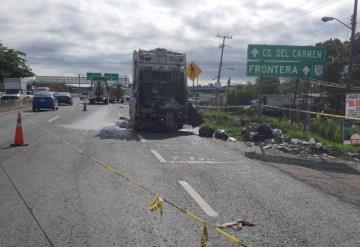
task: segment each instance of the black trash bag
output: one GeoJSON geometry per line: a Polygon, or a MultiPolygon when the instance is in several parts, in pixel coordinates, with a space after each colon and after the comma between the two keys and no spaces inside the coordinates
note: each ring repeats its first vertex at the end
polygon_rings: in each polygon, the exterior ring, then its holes
{"type": "Polygon", "coordinates": [[[267,124],[260,124],[256,129],[256,130],[260,136],[261,136],[262,140],[269,139],[274,137],[273,133],[273,129],[267,124]]]}
{"type": "Polygon", "coordinates": [[[215,129],[208,127],[201,127],[199,130],[199,136],[202,137],[213,137],[213,135],[215,131],[215,129]]]}
{"type": "Polygon", "coordinates": [[[215,133],[215,138],[223,140],[227,140],[229,137],[224,130],[217,130],[215,133]]]}
{"type": "Polygon", "coordinates": [[[273,133],[273,129],[267,124],[261,124],[256,127],[250,127],[246,128],[244,132],[247,139],[248,140],[255,142],[259,142],[263,141],[267,139],[270,139],[274,137],[273,133]]]}

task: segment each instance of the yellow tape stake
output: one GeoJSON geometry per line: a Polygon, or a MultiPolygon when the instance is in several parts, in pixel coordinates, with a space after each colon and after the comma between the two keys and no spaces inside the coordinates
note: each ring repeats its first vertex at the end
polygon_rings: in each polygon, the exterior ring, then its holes
{"type": "Polygon", "coordinates": [[[149,204],[148,209],[152,212],[158,209],[160,210],[160,214],[162,218],[163,212],[163,198],[159,196],[158,196],[149,204]]]}
{"type": "Polygon", "coordinates": [[[208,238],[208,233],[206,224],[204,224],[203,233],[200,240],[200,247],[205,247],[207,246],[208,238]]]}

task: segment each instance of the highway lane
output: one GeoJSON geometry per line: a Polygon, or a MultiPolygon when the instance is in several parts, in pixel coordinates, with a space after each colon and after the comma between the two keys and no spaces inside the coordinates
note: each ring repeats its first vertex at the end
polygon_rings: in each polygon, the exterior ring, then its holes
{"type": "MultiPolygon", "coordinates": [[[[255,222],[257,226],[236,232],[229,231],[254,246],[357,246],[359,242],[358,230],[360,225],[359,209],[282,173],[278,170],[249,159],[219,143],[193,135],[189,132],[167,133],[135,133],[130,130],[119,127],[119,116],[127,117],[126,105],[88,106],[88,112],[82,112],[80,106],[74,110],[67,109],[62,111],[24,114],[25,121],[32,130],[27,132],[28,147],[0,150],[1,164],[12,181],[13,186],[2,170],[0,197],[9,199],[2,203],[0,209],[2,219],[0,227],[3,233],[0,238],[0,245],[59,246],[198,246],[202,227],[166,204],[163,219],[158,212],[152,213],[147,211],[147,205],[154,198],[130,183],[116,176],[57,139],[56,135],[100,160],[110,164],[118,171],[134,178],[145,186],[213,223],[222,223],[240,218],[255,222]],[[183,187],[179,181],[185,182],[218,214],[208,214],[191,193],[183,187]],[[34,216],[27,210],[21,196],[30,207],[34,216]],[[21,220],[13,221],[14,215],[21,215],[21,220]],[[41,227],[49,238],[47,242],[41,227]],[[16,192],[15,186],[21,195],[16,192]]],[[[232,246],[229,242],[210,230],[209,246],[232,246]]],[[[6,130],[6,123],[1,119],[0,127],[6,130]]],[[[9,124],[17,116],[8,117],[9,124]]]]}

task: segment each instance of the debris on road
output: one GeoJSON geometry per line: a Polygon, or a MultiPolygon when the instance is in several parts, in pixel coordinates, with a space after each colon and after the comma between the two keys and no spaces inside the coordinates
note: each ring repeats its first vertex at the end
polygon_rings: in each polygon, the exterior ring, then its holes
{"type": "Polygon", "coordinates": [[[214,133],[215,133],[215,129],[208,127],[201,127],[199,130],[199,136],[202,137],[213,137],[214,133]]]}
{"type": "Polygon", "coordinates": [[[237,220],[237,221],[222,223],[224,224],[217,224],[217,227],[222,229],[227,228],[231,228],[237,231],[241,230],[243,226],[255,226],[255,224],[245,220],[237,220]]]}
{"type": "MultiPolygon", "coordinates": [[[[274,137],[273,130],[268,124],[251,124],[250,126],[246,127],[244,131],[246,139],[255,142],[260,142],[274,137]]],[[[277,134],[281,131],[276,131],[276,135],[277,134]]]]}
{"type": "Polygon", "coordinates": [[[229,136],[226,134],[225,130],[217,130],[215,133],[215,138],[220,139],[225,141],[227,140],[229,136]]]}
{"type": "Polygon", "coordinates": [[[233,142],[237,141],[237,139],[233,137],[228,137],[229,142],[230,141],[234,141],[233,142]]]}
{"type": "Polygon", "coordinates": [[[119,122],[118,125],[120,128],[126,128],[126,129],[130,128],[128,121],[121,121],[123,122],[119,122]]]}

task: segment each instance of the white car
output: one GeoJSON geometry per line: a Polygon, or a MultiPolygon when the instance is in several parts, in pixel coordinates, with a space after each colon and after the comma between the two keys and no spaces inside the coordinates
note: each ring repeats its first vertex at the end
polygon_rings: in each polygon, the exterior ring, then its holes
{"type": "Polygon", "coordinates": [[[85,92],[84,92],[80,94],[80,100],[87,100],[89,98],[89,94],[85,92]]]}
{"type": "Polygon", "coordinates": [[[6,100],[9,99],[22,99],[24,96],[23,91],[20,89],[7,89],[5,92],[5,93],[1,98],[6,100]]]}

